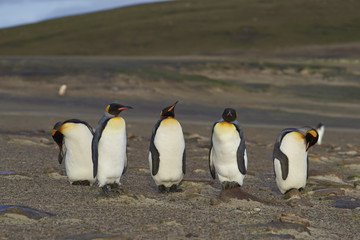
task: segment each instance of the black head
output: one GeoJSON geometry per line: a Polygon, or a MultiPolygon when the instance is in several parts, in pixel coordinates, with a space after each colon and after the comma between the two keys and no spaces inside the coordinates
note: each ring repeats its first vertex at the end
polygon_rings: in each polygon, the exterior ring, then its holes
{"type": "Polygon", "coordinates": [[[232,122],[232,121],[236,120],[237,114],[236,116],[236,111],[234,109],[230,108],[226,108],[223,113],[222,116],[223,119],[228,122],[232,122]]]}
{"type": "Polygon", "coordinates": [[[318,133],[315,129],[311,129],[307,131],[305,137],[307,146],[306,144],[306,151],[312,146],[317,143],[318,139],[318,133]]]}
{"type": "Polygon", "coordinates": [[[175,107],[178,102],[177,100],[173,105],[165,108],[161,111],[160,116],[165,118],[168,117],[175,117],[175,113],[174,112],[175,107]]]}
{"type": "Polygon", "coordinates": [[[107,106],[106,111],[107,112],[112,115],[117,116],[119,115],[121,111],[128,109],[132,109],[132,107],[128,106],[124,106],[120,104],[115,103],[111,103],[111,104],[107,106]]]}
{"type": "Polygon", "coordinates": [[[62,127],[63,122],[58,122],[54,125],[52,133],[52,137],[57,144],[61,149],[62,145],[62,144],[64,136],[61,132],[60,129],[61,125],[62,127]]]}

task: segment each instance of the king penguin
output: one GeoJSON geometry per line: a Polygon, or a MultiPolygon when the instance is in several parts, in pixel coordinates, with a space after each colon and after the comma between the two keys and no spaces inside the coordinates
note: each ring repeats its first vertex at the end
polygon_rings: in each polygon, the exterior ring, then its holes
{"type": "Polygon", "coordinates": [[[226,108],[222,115],[222,119],[216,122],[212,127],[211,142],[209,154],[209,165],[211,176],[215,179],[217,173],[223,189],[225,189],[242,186],[244,178],[246,174],[248,161],[247,157],[244,133],[240,124],[236,119],[237,115],[235,110],[231,108],[226,108]]]}
{"type": "Polygon", "coordinates": [[[181,124],[176,120],[174,110],[178,101],[171,106],[164,108],[160,114],[161,118],[155,125],[153,128],[150,144],[150,150],[148,159],[152,176],[158,188],[159,192],[174,192],[179,191],[178,186],[186,172],[185,147],[185,142],[181,124]]]}
{"type": "Polygon", "coordinates": [[[318,141],[318,134],[316,130],[310,127],[297,128],[287,128],[281,131],[276,140],[273,153],[273,161],[276,180],[276,183],[282,195],[292,189],[296,189],[301,190],[306,186],[306,182],[308,175],[309,164],[308,161],[308,149],[318,141]]]}
{"type": "Polygon", "coordinates": [[[112,191],[117,191],[120,187],[120,177],[126,172],[127,166],[126,143],[127,142],[126,135],[126,124],[124,119],[118,115],[125,109],[133,109],[129,106],[124,106],[113,102],[112,104],[108,105],[102,118],[98,122],[92,142],[92,150],[93,170],[94,168],[93,176],[96,177],[98,183],[107,197],[111,196],[108,187],[109,185],[112,191]]]}
{"type": "Polygon", "coordinates": [[[61,122],[57,122],[53,128],[52,137],[59,147],[60,151],[58,155],[58,160],[60,164],[65,161],[66,174],[70,183],[74,185],[88,185],[94,183],[95,180],[93,176],[93,166],[91,158],[91,143],[94,133],[92,127],[86,122],[76,119],[71,119],[61,122]]]}

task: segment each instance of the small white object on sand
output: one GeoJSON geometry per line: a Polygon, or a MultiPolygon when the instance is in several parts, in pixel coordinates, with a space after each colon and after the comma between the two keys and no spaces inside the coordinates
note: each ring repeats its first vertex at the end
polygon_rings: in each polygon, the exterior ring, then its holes
{"type": "Polygon", "coordinates": [[[68,85],[65,84],[61,85],[61,87],[59,89],[58,95],[62,97],[64,97],[66,92],[67,86],[68,85]]]}

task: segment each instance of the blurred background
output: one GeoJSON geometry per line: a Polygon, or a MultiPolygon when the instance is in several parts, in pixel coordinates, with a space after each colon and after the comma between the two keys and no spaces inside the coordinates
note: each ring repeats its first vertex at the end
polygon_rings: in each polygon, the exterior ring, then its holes
{"type": "Polygon", "coordinates": [[[9,118],[21,113],[33,117],[47,115],[55,119],[73,117],[98,119],[106,105],[112,101],[132,104],[140,110],[127,113],[131,119],[156,119],[161,108],[178,100],[182,103],[178,105],[179,117],[186,121],[215,121],[224,107],[234,107],[240,112],[239,119],[246,124],[276,125],[281,126],[315,125],[319,122],[325,122],[329,127],[346,128],[359,128],[360,78],[359,58],[360,54],[360,16],[358,12],[360,2],[354,1],[319,0],[275,1],[223,0],[131,1],[56,1],[28,0],[4,1],[0,2],[0,56],[1,114],[9,118]],[[59,90],[63,84],[66,88],[61,95],[59,90]]]}

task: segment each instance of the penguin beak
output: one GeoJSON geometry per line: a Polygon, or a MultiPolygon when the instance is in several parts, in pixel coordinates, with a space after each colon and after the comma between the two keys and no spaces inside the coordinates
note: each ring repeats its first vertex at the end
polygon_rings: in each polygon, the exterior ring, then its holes
{"type": "Polygon", "coordinates": [[[172,111],[175,107],[178,102],[177,100],[169,109],[168,112],[172,111]]]}
{"type": "Polygon", "coordinates": [[[118,108],[119,112],[120,111],[128,109],[134,109],[130,106],[126,106],[118,108]]]}
{"type": "Polygon", "coordinates": [[[233,115],[229,112],[228,111],[227,116],[231,116],[233,115]]]}
{"type": "Polygon", "coordinates": [[[306,151],[308,151],[310,144],[311,143],[307,142],[306,149],[306,151]]]}

